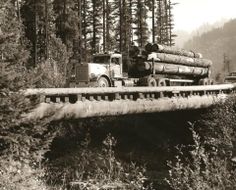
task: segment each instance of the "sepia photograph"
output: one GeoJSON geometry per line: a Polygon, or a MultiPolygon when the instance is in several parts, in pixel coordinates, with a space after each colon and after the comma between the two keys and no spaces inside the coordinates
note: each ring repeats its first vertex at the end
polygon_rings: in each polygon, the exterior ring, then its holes
{"type": "Polygon", "coordinates": [[[236,0],[219,1],[213,0],[0,0],[0,190],[236,190],[236,184],[236,8],[236,0]]]}

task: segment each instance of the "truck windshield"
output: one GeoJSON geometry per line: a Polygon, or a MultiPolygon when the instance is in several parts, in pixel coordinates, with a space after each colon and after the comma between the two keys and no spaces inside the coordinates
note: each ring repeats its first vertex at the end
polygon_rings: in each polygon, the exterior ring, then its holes
{"type": "Polygon", "coordinates": [[[96,63],[109,64],[110,62],[110,56],[96,56],[93,58],[93,62],[96,63]]]}

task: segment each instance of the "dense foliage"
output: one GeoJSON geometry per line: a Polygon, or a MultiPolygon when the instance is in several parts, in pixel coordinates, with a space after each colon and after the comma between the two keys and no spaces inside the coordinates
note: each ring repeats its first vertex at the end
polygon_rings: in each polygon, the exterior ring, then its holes
{"type": "MultiPolygon", "coordinates": [[[[26,120],[23,116],[38,104],[39,100],[35,96],[30,100],[25,98],[22,90],[29,87],[62,87],[66,82],[67,77],[73,69],[73,64],[77,64],[81,60],[87,60],[92,53],[98,52],[102,49],[108,51],[120,48],[124,54],[135,40],[141,47],[148,39],[150,30],[147,26],[148,14],[150,10],[150,4],[145,0],[125,1],[113,1],[105,0],[101,1],[43,0],[1,0],[0,5],[0,134],[0,189],[29,190],[57,188],[66,189],[70,186],[77,188],[92,189],[140,189],[145,188],[146,174],[145,169],[134,164],[127,164],[116,158],[114,150],[116,142],[114,138],[110,136],[105,139],[101,149],[90,147],[89,139],[77,146],[78,151],[64,155],[63,159],[56,159],[47,165],[45,158],[45,153],[50,150],[52,141],[58,136],[59,131],[57,126],[51,122],[50,115],[40,120],[26,120]]],[[[224,188],[231,189],[235,188],[234,166],[232,161],[235,150],[235,104],[233,100],[228,103],[215,108],[200,122],[195,126],[202,126],[197,130],[202,139],[193,131],[194,143],[187,158],[179,157],[176,165],[171,164],[171,173],[169,183],[174,189],[183,189],[190,188],[195,189],[199,186],[206,189],[220,189],[224,188]]],[[[223,28],[211,33],[211,39],[206,33],[202,44],[210,40],[215,44],[208,47],[218,47],[217,44],[221,44],[221,37],[228,43],[229,51],[234,48],[233,40],[227,36],[234,36],[234,28],[226,24],[223,28]],[[231,32],[218,32],[225,29],[231,32]],[[219,41],[214,39],[219,37],[219,41]]],[[[158,16],[166,19],[166,10],[158,16]]],[[[156,24],[156,37],[161,33],[156,24]]],[[[156,142],[156,133],[152,133],[152,137],[156,142]]],[[[146,139],[150,140],[150,135],[145,134],[146,139]]],[[[164,36],[163,41],[168,41],[164,36]]],[[[157,11],[154,16],[158,17],[157,11]]]]}
{"type": "Polygon", "coordinates": [[[69,187],[73,189],[85,189],[89,190],[96,189],[144,189],[144,183],[147,179],[145,175],[145,168],[137,166],[133,163],[130,164],[122,162],[115,157],[114,149],[116,145],[116,140],[109,134],[103,141],[101,149],[91,147],[89,135],[80,144],[76,146],[76,150],[72,152],[67,152],[67,154],[54,160],[51,164],[49,164],[47,169],[48,173],[48,180],[51,186],[59,187],[65,189],[69,187]]]}
{"type": "Polygon", "coordinates": [[[195,124],[195,131],[193,128],[192,131],[194,144],[190,146],[179,148],[179,154],[174,162],[169,163],[170,169],[170,177],[168,181],[169,185],[174,189],[190,189],[194,190],[203,189],[212,189],[221,190],[223,189],[232,190],[236,188],[235,167],[235,151],[236,149],[235,144],[236,124],[235,126],[236,112],[235,107],[236,103],[234,97],[225,103],[218,105],[211,110],[210,109],[208,114],[204,115],[202,120],[195,124]]]}
{"type": "Polygon", "coordinates": [[[25,88],[34,86],[36,81],[40,80],[37,70],[30,70],[26,68],[26,64],[29,59],[29,54],[30,54],[25,45],[27,43],[24,37],[24,33],[21,20],[16,16],[15,7],[12,1],[7,0],[5,1],[1,1],[0,21],[1,25],[0,31],[0,40],[1,67],[0,74],[0,125],[1,129],[0,134],[0,166],[1,170],[0,175],[0,189],[43,189],[42,182],[40,178],[43,173],[39,168],[40,163],[44,154],[48,149],[51,142],[54,136],[54,131],[49,129],[46,124],[50,122],[50,117],[44,119],[40,121],[26,121],[23,116],[23,115],[31,110],[38,103],[37,99],[30,101],[25,98],[22,91],[25,88]]]}

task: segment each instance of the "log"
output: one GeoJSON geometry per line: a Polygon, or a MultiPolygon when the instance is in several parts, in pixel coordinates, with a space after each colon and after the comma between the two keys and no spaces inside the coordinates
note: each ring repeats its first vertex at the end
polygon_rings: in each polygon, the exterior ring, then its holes
{"type": "Polygon", "coordinates": [[[156,61],[160,60],[161,62],[172,63],[185,65],[189,66],[193,66],[206,67],[206,68],[211,66],[212,65],[212,61],[208,59],[197,58],[193,58],[177,55],[170,54],[164,53],[151,53],[150,55],[149,53],[147,60],[152,60],[153,58],[155,62],[156,61]]]}
{"type": "Polygon", "coordinates": [[[140,53],[140,49],[136,46],[131,46],[130,49],[129,56],[132,57],[137,57],[140,53]]]}
{"type": "Polygon", "coordinates": [[[154,68],[155,73],[158,74],[173,74],[182,75],[195,76],[207,77],[209,72],[209,68],[200,67],[188,66],[172,64],[160,62],[153,62],[155,63],[149,62],[144,62],[144,63],[137,65],[139,72],[150,71],[151,74],[154,68]]]}
{"type": "Polygon", "coordinates": [[[152,52],[152,48],[153,44],[149,43],[146,45],[145,46],[145,50],[148,52],[152,52]]]}
{"type": "Polygon", "coordinates": [[[184,56],[194,58],[202,58],[202,55],[200,53],[196,53],[192,51],[190,51],[183,49],[175,47],[173,47],[157,44],[153,44],[152,48],[152,52],[155,52],[164,53],[177,55],[184,56]]]}

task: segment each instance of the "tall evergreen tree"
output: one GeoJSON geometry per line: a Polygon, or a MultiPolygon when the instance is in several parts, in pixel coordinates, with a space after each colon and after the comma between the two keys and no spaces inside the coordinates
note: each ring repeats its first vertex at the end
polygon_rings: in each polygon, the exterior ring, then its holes
{"type": "Polygon", "coordinates": [[[63,43],[66,45],[68,52],[72,53],[73,43],[74,39],[78,39],[79,27],[78,22],[79,24],[78,9],[77,11],[76,1],[72,0],[54,0],[53,3],[53,4],[56,17],[55,23],[56,21],[56,34],[61,38],[63,43]]]}
{"type": "Polygon", "coordinates": [[[29,123],[25,122],[22,116],[36,105],[30,103],[20,91],[21,90],[32,85],[32,80],[38,77],[36,73],[28,71],[24,65],[28,61],[29,53],[25,46],[23,26],[19,19],[19,10],[16,5],[16,1],[8,0],[4,0],[0,2],[0,69],[0,124],[1,128],[0,133],[0,189],[22,189],[29,190],[44,189],[42,183],[39,178],[37,167],[49,145],[53,137],[52,133],[48,134],[48,129],[45,123],[50,120],[45,118],[40,121],[30,121],[29,123]]]}
{"type": "Polygon", "coordinates": [[[65,78],[61,81],[65,82],[67,63],[68,62],[66,49],[59,38],[56,37],[55,32],[55,28],[54,13],[53,9],[52,0],[38,0],[40,1],[33,0],[29,0],[22,2],[21,10],[22,20],[24,25],[26,37],[34,47],[28,46],[31,50],[31,57],[33,58],[31,61],[31,65],[37,66],[41,66],[42,62],[48,65],[48,68],[52,69],[44,72],[52,72],[47,76],[55,76],[59,74],[65,78]],[[32,14],[34,16],[28,16],[32,14]]]}
{"type": "Polygon", "coordinates": [[[113,11],[113,15],[115,19],[116,17],[115,21],[114,26],[115,24],[115,34],[114,39],[115,37],[116,43],[115,47],[117,50],[118,48],[120,52],[124,54],[128,54],[129,48],[131,44],[132,38],[132,25],[134,20],[132,18],[133,9],[133,5],[132,1],[128,0],[115,0],[114,2],[113,11]]]}
{"type": "Polygon", "coordinates": [[[146,1],[146,4],[148,8],[151,13],[151,28],[152,34],[151,39],[152,37],[152,43],[155,43],[156,41],[156,36],[157,32],[156,29],[157,31],[156,22],[157,6],[157,0],[149,0],[151,1],[146,1]]]}
{"type": "Polygon", "coordinates": [[[107,51],[111,51],[115,48],[113,48],[115,42],[114,41],[112,32],[114,31],[114,21],[115,19],[113,15],[112,14],[112,3],[114,3],[110,0],[105,0],[106,4],[106,49],[107,51]]]}
{"type": "Polygon", "coordinates": [[[157,0],[157,8],[156,13],[157,11],[156,18],[156,23],[157,35],[157,39],[158,43],[167,45],[172,46],[174,45],[174,37],[176,37],[176,35],[174,35],[172,31],[173,29],[174,24],[173,23],[173,18],[172,11],[173,7],[175,4],[170,1],[172,0],[157,0]]]}
{"type": "Polygon", "coordinates": [[[172,10],[177,3],[172,3],[171,0],[168,0],[168,6],[167,10],[168,18],[168,28],[169,42],[169,46],[174,46],[175,44],[174,39],[177,35],[173,33],[174,24],[173,20],[174,22],[173,13],[172,15],[172,10]]]}
{"type": "Polygon", "coordinates": [[[92,30],[91,26],[92,22],[91,13],[91,1],[89,0],[81,0],[81,20],[82,20],[81,24],[81,28],[82,46],[82,61],[87,62],[91,53],[91,36],[92,30]]]}
{"type": "Polygon", "coordinates": [[[26,49],[25,45],[27,42],[24,37],[23,26],[21,22],[19,22],[19,18],[16,15],[16,11],[17,9],[12,1],[8,0],[3,0],[0,5],[1,9],[0,10],[0,46],[1,44],[0,54],[1,66],[4,67],[11,64],[16,62],[20,64],[24,64],[24,66],[27,62],[29,57],[29,53],[26,49]],[[11,13],[10,9],[12,9],[11,13]],[[25,41],[22,43],[20,42],[25,41]]]}
{"type": "Polygon", "coordinates": [[[101,38],[102,30],[101,32],[102,22],[101,16],[102,18],[102,13],[103,9],[102,8],[103,2],[100,0],[92,0],[92,11],[90,16],[92,21],[92,38],[91,43],[92,53],[94,53],[98,52],[100,47],[99,48],[99,43],[101,38]]]}
{"type": "Polygon", "coordinates": [[[148,15],[148,10],[146,5],[145,0],[136,0],[135,3],[136,7],[135,8],[135,18],[136,29],[135,33],[137,37],[137,40],[136,40],[139,46],[140,47],[142,48],[146,44],[148,40],[148,36],[149,34],[147,21],[148,15]]]}

